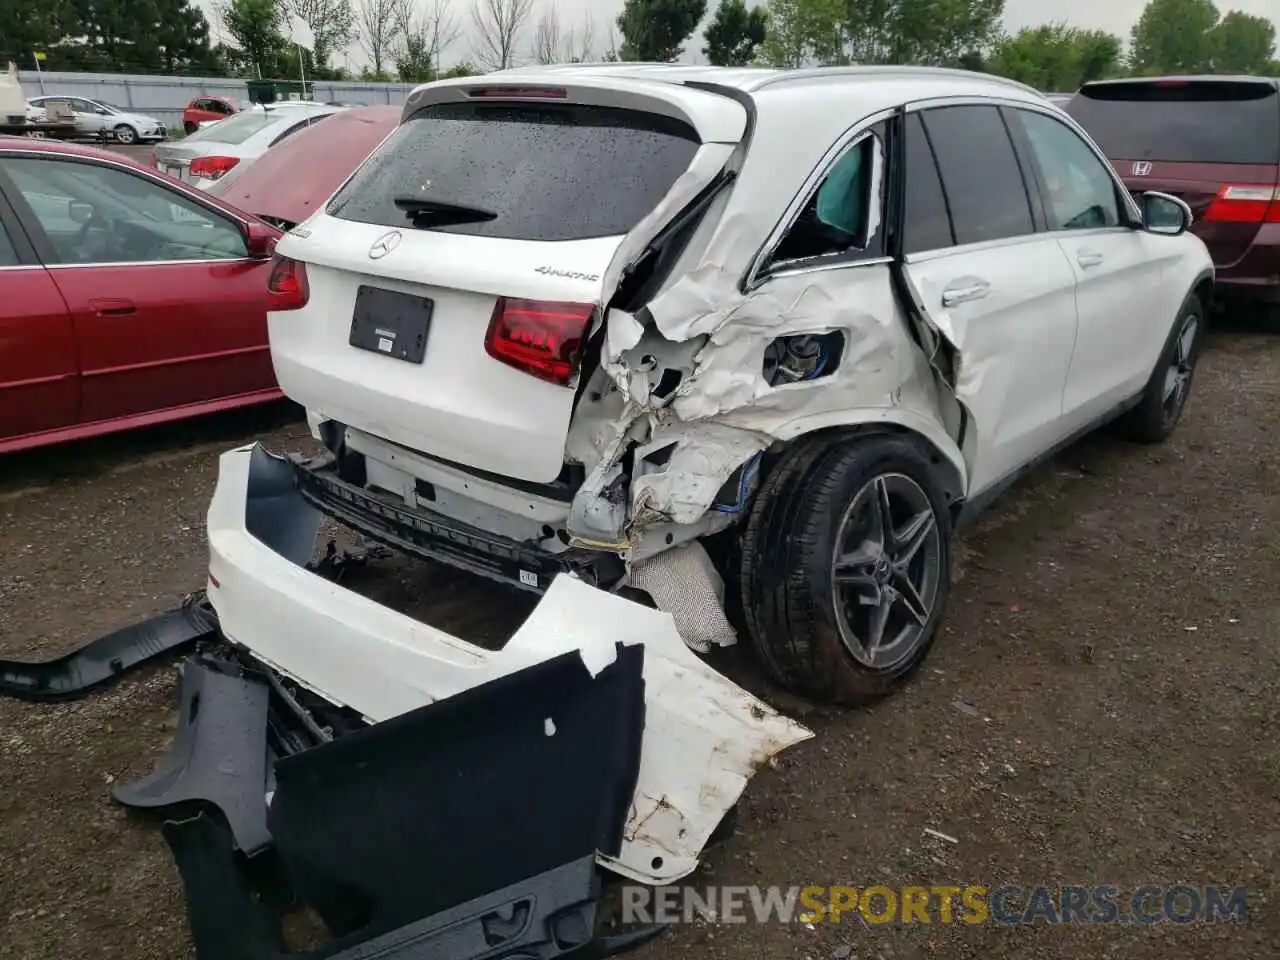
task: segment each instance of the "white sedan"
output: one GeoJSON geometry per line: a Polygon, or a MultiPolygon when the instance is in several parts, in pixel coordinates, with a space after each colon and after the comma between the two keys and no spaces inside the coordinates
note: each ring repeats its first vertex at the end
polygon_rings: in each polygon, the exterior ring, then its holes
{"type": "Polygon", "coordinates": [[[286,101],[263,109],[247,110],[201,128],[181,140],[157,147],[153,161],[155,167],[173,177],[187,181],[201,189],[206,189],[233,169],[246,166],[276,143],[342,109],[334,105],[286,101]]]}
{"type": "Polygon", "coordinates": [[[128,111],[103,101],[73,96],[49,95],[32,98],[28,101],[30,106],[43,111],[54,101],[65,101],[73,111],[78,132],[85,135],[108,137],[124,145],[165,139],[167,132],[165,124],[156,118],[128,111]]]}

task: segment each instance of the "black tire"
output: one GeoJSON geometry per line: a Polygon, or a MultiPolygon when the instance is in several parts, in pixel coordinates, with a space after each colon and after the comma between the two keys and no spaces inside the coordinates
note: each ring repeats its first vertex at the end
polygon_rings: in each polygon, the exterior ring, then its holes
{"type": "Polygon", "coordinates": [[[194,133],[199,129],[199,125],[197,123],[190,121],[186,121],[183,125],[185,135],[190,135],[194,133]]]}
{"type": "Polygon", "coordinates": [[[1195,294],[1190,294],[1173,323],[1163,350],[1138,404],[1121,418],[1118,425],[1123,436],[1135,442],[1150,444],[1163,442],[1173,433],[1185,409],[1203,342],[1207,321],[1201,302],[1195,294]],[[1171,375],[1177,370],[1177,395],[1170,403],[1171,375]],[[1186,335],[1191,327],[1191,336],[1186,335]]]}
{"type": "Polygon", "coordinates": [[[138,138],[137,131],[131,126],[127,124],[120,124],[112,130],[115,140],[122,145],[131,145],[138,142],[138,138]]]}
{"type": "Polygon", "coordinates": [[[749,636],[766,671],[783,686],[815,700],[852,706],[883,697],[902,685],[927,656],[949,594],[951,559],[951,521],[948,503],[928,455],[908,437],[879,432],[836,440],[800,442],[770,470],[754,503],[743,536],[740,581],[742,609],[749,636]],[[860,662],[853,651],[857,647],[864,656],[874,644],[853,644],[849,609],[855,618],[862,607],[837,602],[835,553],[845,537],[844,518],[868,492],[884,489],[892,482],[931,510],[934,536],[923,559],[933,568],[932,590],[918,589],[915,598],[928,600],[922,622],[903,628],[900,651],[896,642],[884,649],[885,662],[860,662]]]}

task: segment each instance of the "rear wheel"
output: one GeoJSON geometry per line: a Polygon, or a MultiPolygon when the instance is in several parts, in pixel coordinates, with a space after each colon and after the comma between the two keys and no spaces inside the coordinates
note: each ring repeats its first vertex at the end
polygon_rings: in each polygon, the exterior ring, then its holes
{"type": "Polygon", "coordinates": [[[1185,302],[1175,322],[1169,339],[1138,405],[1128,412],[1120,422],[1121,430],[1128,438],[1141,443],[1161,443],[1173,433],[1185,409],[1202,344],[1205,327],[1204,311],[1198,298],[1193,293],[1185,302]]]}
{"type": "Polygon", "coordinates": [[[197,131],[200,126],[196,123],[191,121],[185,121],[183,125],[184,133],[189,136],[197,131]]]}
{"type": "Polygon", "coordinates": [[[951,559],[951,525],[947,503],[928,457],[910,439],[884,434],[852,439],[832,445],[801,445],[771,471],[754,505],[744,537],[741,573],[742,600],[748,631],[764,665],[774,679],[797,692],[821,700],[851,705],[890,694],[922,663],[933,641],[949,590],[951,559]]]}

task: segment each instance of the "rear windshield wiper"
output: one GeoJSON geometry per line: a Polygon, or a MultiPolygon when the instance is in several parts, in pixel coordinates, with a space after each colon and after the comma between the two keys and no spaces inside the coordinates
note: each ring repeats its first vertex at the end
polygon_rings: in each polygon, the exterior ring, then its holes
{"type": "Polygon", "coordinates": [[[417,197],[395,197],[392,202],[398,209],[402,210],[415,226],[425,226],[493,221],[499,217],[497,213],[486,209],[417,197]]]}

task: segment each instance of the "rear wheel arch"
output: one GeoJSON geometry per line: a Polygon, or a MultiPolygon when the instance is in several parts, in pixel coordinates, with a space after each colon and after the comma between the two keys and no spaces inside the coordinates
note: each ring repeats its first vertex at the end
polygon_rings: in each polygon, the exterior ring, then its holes
{"type": "Polygon", "coordinates": [[[878,424],[816,431],[769,450],[772,463],[763,476],[741,537],[736,583],[736,610],[766,671],[776,681],[801,694],[824,701],[851,705],[887,694],[907,679],[927,654],[945,606],[950,577],[951,516],[954,496],[944,493],[944,484],[957,475],[943,454],[922,437],[904,428],[878,424]],[[846,510],[853,510],[865,490],[887,481],[914,489],[927,504],[936,551],[928,618],[903,657],[881,665],[855,663],[836,594],[832,553],[844,540],[846,510]]]}
{"type": "Polygon", "coordinates": [[[762,486],[771,467],[785,459],[791,449],[799,445],[820,449],[853,439],[887,435],[906,439],[918,447],[927,457],[936,474],[937,482],[955,511],[966,496],[967,482],[967,466],[959,449],[940,426],[932,437],[905,423],[888,420],[824,426],[797,435],[793,438],[776,444],[767,451],[760,478],[762,486]],[[943,445],[945,440],[949,445],[949,449],[943,445]]]}

